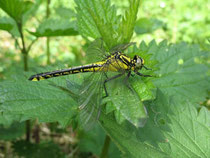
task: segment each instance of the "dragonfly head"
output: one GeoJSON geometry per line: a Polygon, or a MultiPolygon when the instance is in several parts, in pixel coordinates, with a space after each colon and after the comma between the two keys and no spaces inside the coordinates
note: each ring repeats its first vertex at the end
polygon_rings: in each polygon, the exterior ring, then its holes
{"type": "Polygon", "coordinates": [[[140,56],[136,55],[135,55],[133,59],[133,60],[135,64],[135,69],[139,70],[140,69],[144,66],[144,61],[140,56]]]}

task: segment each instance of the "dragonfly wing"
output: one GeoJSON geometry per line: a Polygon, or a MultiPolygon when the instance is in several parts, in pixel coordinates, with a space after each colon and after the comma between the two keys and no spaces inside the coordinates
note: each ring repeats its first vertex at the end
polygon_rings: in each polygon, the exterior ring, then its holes
{"type": "Polygon", "coordinates": [[[81,87],[80,92],[79,103],[80,115],[80,119],[82,126],[86,129],[90,129],[99,118],[101,110],[102,101],[103,93],[103,83],[105,79],[106,76],[105,76],[104,72],[95,72],[86,78],[85,79],[81,87]]]}
{"type": "Polygon", "coordinates": [[[132,45],[133,45],[137,44],[135,42],[131,42],[126,44],[121,44],[114,47],[110,49],[110,52],[113,53],[117,51],[122,52],[132,45]]]}
{"type": "Polygon", "coordinates": [[[103,58],[108,55],[107,54],[106,52],[103,44],[104,44],[102,39],[97,39],[93,41],[89,46],[86,51],[86,56],[88,61],[86,62],[91,63],[98,61],[102,61],[100,60],[105,59],[103,58]]]}

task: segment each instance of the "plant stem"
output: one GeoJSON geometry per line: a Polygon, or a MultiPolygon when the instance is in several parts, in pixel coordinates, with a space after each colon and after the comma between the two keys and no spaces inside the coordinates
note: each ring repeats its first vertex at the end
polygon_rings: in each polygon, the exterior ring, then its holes
{"type": "Polygon", "coordinates": [[[28,53],[24,53],[23,55],[24,65],[24,71],[28,71],[28,53]]]}
{"type": "Polygon", "coordinates": [[[108,150],[110,145],[110,138],[107,134],[105,140],[103,147],[100,157],[101,158],[107,158],[108,154],[108,150]]]}
{"type": "MultiPolygon", "coordinates": [[[[28,52],[25,45],[24,35],[23,35],[22,20],[21,22],[17,22],[18,29],[20,34],[21,38],[22,47],[20,48],[23,56],[24,67],[24,71],[28,71],[28,52]]],[[[27,120],[25,124],[26,126],[26,141],[30,142],[30,138],[31,132],[30,134],[31,126],[30,120],[27,120]]]]}
{"type": "Polygon", "coordinates": [[[36,120],[35,125],[36,123],[34,131],[33,136],[35,139],[35,143],[39,144],[40,142],[40,125],[38,124],[38,120],[36,120]]]}
{"type": "Polygon", "coordinates": [[[47,63],[49,66],[50,62],[50,39],[51,38],[47,37],[46,46],[47,44],[47,63]]]}
{"type": "Polygon", "coordinates": [[[29,142],[30,142],[31,132],[31,121],[29,120],[27,120],[25,124],[26,126],[26,141],[29,142]]]}
{"type": "MultiPolygon", "coordinates": [[[[49,66],[50,62],[50,39],[51,38],[47,37],[46,46],[47,44],[47,63],[49,66]]],[[[47,7],[46,12],[46,18],[49,18],[50,12],[50,8],[49,7],[51,0],[47,0],[47,4],[46,9],[47,7]]]]}
{"type": "Polygon", "coordinates": [[[51,0],[47,0],[47,4],[46,17],[48,18],[50,14],[50,8],[49,7],[51,0]]]}
{"type": "Polygon", "coordinates": [[[22,22],[18,22],[20,23],[17,23],[19,32],[21,37],[22,46],[21,51],[23,55],[24,67],[24,71],[28,71],[28,53],[25,45],[24,34],[23,36],[22,22]]]}

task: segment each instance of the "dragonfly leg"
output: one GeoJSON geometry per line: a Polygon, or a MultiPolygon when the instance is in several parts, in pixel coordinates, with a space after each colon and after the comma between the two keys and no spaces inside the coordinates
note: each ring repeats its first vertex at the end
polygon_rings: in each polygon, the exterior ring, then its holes
{"type": "Polygon", "coordinates": [[[103,86],[104,84],[105,96],[102,98],[108,97],[108,91],[107,93],[106,83],[114,79],[121,77],[124,73],[120,73],[122,74],[119,74],[110,78],[108,78],[105,80],[103,86]]]}
{"type": "Polygon", "coordinates": [[[129,83],[127,81],[130,76],[132,76],[131,72],[130,70],[124,80],[125,83],[129,83]]]}
{"type": "Polygon", "coordinates": [[[139,72],[135,72],[137,75],[145,77],[153,77],[150,75],[146,75],[142,74],[139,72]]]}
{"type": "Polygon", "coordinates": [[[124,80],[124,81],[128,88],[132,91],[133,90],[129,82],[128,83],[128,79],[131,75],[132,77],[131,71],[129,71],[125,79],[124,80]]]}
{"type": "Polygon", "coordinates": [[[131,76],[134,77],[135,75],[136,74],[132,74],[131,72],[131,76]]]}
{"type": "Polygon", "coordinates": [[[153,70],[150,68],[145,67],[147,66],[142,66],[147,70],[153,70]]]}

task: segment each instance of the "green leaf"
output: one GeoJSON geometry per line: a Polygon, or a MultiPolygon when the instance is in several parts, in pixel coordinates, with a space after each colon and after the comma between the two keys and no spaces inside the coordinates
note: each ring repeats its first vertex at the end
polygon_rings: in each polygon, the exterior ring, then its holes
{"type": "Polygon", "coordinates": [[[0,108],[5,115],[14,115],[14,116],[18,115],[22,116],[19,121],[30,119],[34,119],[38,118],[40,122],[56,122],[58,121],[61,125],[66,126],[74,116],[77,111],[77,105],[71,97],[66,93],[66,94],[61,90],[44,82],[37,83],[28,81],[25,78],[25,81],[9,81],[1,82],[0,87],[0,104],[0,108]]]}
{"type": "Polygon", "coordinates": [[[136,137],[135,130],[136,129],[131,126],[125,125],[120,125],[115,121],[110,119],[109,116],[106,116],[102,114],[101,117],[101,122],[107,134],[111,137],[112,141],[116,144],[123,154],[127,155],[123,157],[134,157],[138,158],[151,157],[151,155],[154,157],[167,157],[168,154],[155,147],[154,147],[149,144],[142,142],[136,137]]]}
{"type": "Polygon", "coordinates": [[[188,102],[184,104],[179,104],[173,99],[166,101],[168,99],[159,91],[158,99],[151,104],[149,110],[149,118],[147,123],[145,127],[136,129],[131,126],[127,124],[119,125],[108,116],[102,114],[101,119],[101,123],[107,133],[112,139],[122,152],[126,154],[127,157],[135,157],[139,158],[148,157],[155,157],[159,158],[166,157],[181,157],[185,158],[194,157],[209,157],[210,152],[209,154],[208,150],[210,135],[209,136],[210,128],[209,129],[210,117],[209,112],[204,106],[200,111],[198,115],[197,112],[194,105],[193,105],[188,102]]]}
{"type": "Polygon", "coordinates": [[[150,42],[148,49],[148,53],[153,53],[154,57],[159,63],[157,66],[159,70],[155,72],[160,76],[153,79],[154,84],[165,94],[170,97],[171,96],[178,101],[186,102],[186,99],[193,103],[197,103],[205,99],[207,95],[206,90],[210,88],[210,84],[208,83],[207,76],[208,67],[204,65],[201,61],[207,57],[208,52],[202,51],[200,49],[197,45],[187,45],[186,43],[182,43],[173,45],[169,45],[164,41],[158,45],[154,42],[150,42]]]}
{"type": "Polygon", "coordinates": [[[118,17],[116,13],[117,11],[114,5],[111,5],[110,0],[103,0],[99,1],[93,0],[75,0],[75,1],[77,5],[77,15],[78,27],[79,31],[83,36],[87,37],[91,37],[95,39],[98,38],[103,38],[103,40],[108,48],[109,49],[119,44],[123,44],[129,42],[132,36],[135,22],[139,4],[139,0],[134,0],[130,1],[130,6],[123,19],[119,15],[118,17]]]}
{"type": "Polygon", "coordinates": [[[202,107],[199,113],[199,115],[197,111],[194,107],[194,105],[189,102],[186,101],[185,105],[177,105],[173,107],[172,108],[172,109],[175,114],[176,115],[170,115],[169,117],[171,121],[170,128],[172,132],[165,132],[164,134],[167,140],[168,141],[169,141],[172,152],[171,153],[171,157],[181,157],[185,158],[194,157],[210,157],[209,147],[210,143],[209,141],[210,139],[210,134],[209,136],[210,130],[209,126],[210,122],[210,112],[204,107],[202,107]]]}
{"type": "Polygon", "coordinates": [[[160,28],[166,27],[164,23],[161,21],[157,19],[156,19],[141,18],[137,20],[135,26],[135,32],[138,34],[151,33],[160,28]]]}
{"type": "Polygon", "coordinates": [[[143,127],[146,121],[147,117],[147,113],[145,109],[136,92],[129,88],[129,85],[126,85],[126,83],[124,80],[125,77],[121,77],[120,79],[117,79],[113,81],[110,81],[108,88],[108,92],[110,100],[113,104],[112,106],[114,106],[116,111],[115,110],[116,117],[119,123],[124,122],[122,121],[127,120],[137,127],[143,127]]]}
{"type": "Polygon", "coordinates": [[[0,8],[3,10],[18,23],[21,23],[22,21],[22,20],[24,13],[25,13],[32,7],[33,3],[31,1],[15,0],[0,0],[0,8]]]}
{"type": "Polygon", "coordinates": [[[1,17],[0,20],[0,29],[3,30],[7,31],[8,32],[14,36],[20,36],[19,33],[17,26],[13,19],[12,19],[8,17],[1,17]]]}
{"type": "Polygon", "coordinates": [[[157,89],[153,83],[152,84],[151,80],[137,80],[133,78],[131,78],[130,81],[132,85],[132,86],[136,92],[137,92],[140,97],[141,101],[152,100],[154,100],[156,97],[156,89],[157,89]],[[142,88],[139,88],[140,87],[142,88]]]}
{"type": "Polygon", "coordinates": [[[39,144],[34,144],[21,140],[20,141],[14,142],[13,146],[12,146],[14,151],[18,156],[28,158],[44,158],[49,157],[54,158],[63,157],[65,156],[58,145],[53,143],[54,142],[42,142],[39,144]]]}
{"type": "Polygon", "coordinates": [[[41,6],[41,3],[42,5],[44,1],[40,0],[34,0],[33,3],[33,5],[27,10],[28,11],[23,14],[23,23],[27,22],[29,20],[27,19],[31,19],[30,18],[35,16],[37,11],[38,11],[40,6],[41,6]]]}
{"type": "Polygon", "coordinates": [[[143,128],[136,128],[132,125],[125,122],[123,124],[119,125],[109,116],[102,115],[101,122],[102,125],[107,133],[112,139],[122,152],[123,153],[125,153],[125,157],[135,157],[139,158],[144,157],[169,157],[169,152],[164,152],[159,146],[160,144],[170,151],[168,147],[169,146],[168,142],[166,142],[164,137],[163,132],[164,131],[168,129],[167,127],[170,122],[167,115],[165,114],[171,114],[169,107],[169,100],[159,91],[158,90],[158,95],[156,100],[151,103],[152,102],[145,103],[147,107],[148,111],[148,118],[147,122],[143,128]],[[157,119],[157,115],[158,115],[158,119],[164,119],[165,123],[166,124],[159,123],[157,119]]]}
{"type": "Polygon", "coordinates": [[[129,8],[125,13],[125,15],[119,27],[118,34],[118,38],[120,38],[120,43],[128,43],[130,41],[133,34],[133,32],[135,24],[137,17],[138,9],[140,4],[140,0],[129,0],[130,4],[129,8]]]}
{"type": "Polygon", "coordinates": [[[61,7],[63,6],[59,7],[55,9],[56,13],[56,14],[60,16],[60,18],[64,18],[70,20],[68,19],[75,18],[76,18],[76,14],[72,9],[63,7],[61,7]]]}
{"type": "Polygon", "coordinates": [[[22,136],[23,136],[23,135],[25,132],[25,124],[23,123],[18,123],[16,122],[7,127],[2,125],[0,125],[0,140],[14,140],[22,136]]]}
{"type": "Polygon", "coordinates": [[[12,22],[7,19],[9,18],[3,17],[0,19],[0,29],[3,30],[8,31],[8,32],[12,30],[13,26],[14,25],[10,23],[12,22]]]}
{"type": "Polygon", "coordinates": [[[96,0],[75,0],[75,1],[77,5],[77,14],[78,28],[80,32],[83,36],[95,38],[95,39],[98,38],[102,37],[106,45],[110,48],[116,45],[117,43],[116,39],[117,35],[117,33],[115,27],[119,21],[119,19],[116,14],[116,10],[114,6],[111,6],[110,0],[94,1],[96,0]]]}
{"type": "Polygon", "coordinates": [[[60,19],[48,19],[39,25],[39,26],[36,31],[37,32],[29,32],[33,35],[37,37],[44,37],[61,36],[73,36],[78,35],[77,29],[75,23],[73,22],[69,22],[68,20],[60,19]]]}

